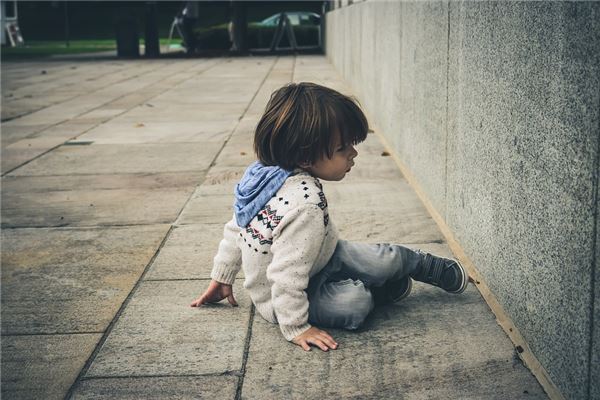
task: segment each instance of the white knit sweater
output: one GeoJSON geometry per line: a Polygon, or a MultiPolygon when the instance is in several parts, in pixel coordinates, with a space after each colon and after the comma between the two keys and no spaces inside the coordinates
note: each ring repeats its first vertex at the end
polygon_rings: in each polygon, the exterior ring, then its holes
{"type": "Polygon", "coordinates": [[[326,264],[332,256],[338,241],[338,233],[329,219],[326,199],[318,179],[303,171],[289,177],[275,195],[252,220],[246,228],[240,228],[234,218],[225,225],[224,235],[215,258],[211,278],[222,283],[233,284],[241,265],[244,269],[245,279],[244,286],[261,316],[272,323],[278,323],[285,338],[291,340],[311,327],[308,321],[309,304],[305,290],[311,277],[318,273],[326,264]]]}

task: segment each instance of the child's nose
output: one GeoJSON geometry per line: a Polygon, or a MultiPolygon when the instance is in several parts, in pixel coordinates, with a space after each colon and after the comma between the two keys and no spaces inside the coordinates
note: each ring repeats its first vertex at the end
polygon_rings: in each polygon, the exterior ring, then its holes
{"type": "Polygon", "coordinates": [[[355,158],[358,154],[358,153],[354,146],[351,146],[351,153],[350,157],[351,159],[355,158]]]}

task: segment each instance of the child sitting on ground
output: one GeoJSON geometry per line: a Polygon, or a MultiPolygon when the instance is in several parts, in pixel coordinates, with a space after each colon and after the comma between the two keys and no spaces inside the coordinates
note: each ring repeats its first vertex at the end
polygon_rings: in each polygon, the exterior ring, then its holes
{"type": "Polygon", "coordinates": [[[338,348],[338,344],[329,333],[316,327],[357,329],[376,305],[400,301],[410,293],[413,279],[435,285],[451,293],[463,293],[468,283],[468,275],[457,261],[443,258],[397,245],[356,243],[340,240],[328,213],[327,203],[320,180],[339,181],[352,169],[357,152],[353,146],[365,140],[368,130],[366,118],[354,100],[334,90],[311,83],[287,84],[273,93],[255,131],[254,146],[258,161],[249,166],[235,190],[235,211],[233,219],[227,223],[215,258],[209,286],[203,294],[190,304],[195,307],[227,298],[230,304],[237,305],[231,289],[237,273],[243,266],[245,277],[244,286],[259,314],[268,321],[279,324],[283,337],[309,351],[312,344],[325,351],[338,348]]]}

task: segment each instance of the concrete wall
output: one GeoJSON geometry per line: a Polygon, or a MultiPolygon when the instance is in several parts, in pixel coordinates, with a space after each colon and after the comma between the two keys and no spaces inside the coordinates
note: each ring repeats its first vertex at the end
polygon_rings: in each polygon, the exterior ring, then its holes
{"type": "Polygon", "coordinates": [[[362,103],[474,263],[560,391],[569,399],[600,398],[600,321],[598,189],[600,134],[600,2],[398,2],[367,1],[335,9],[326,15],[326,55],[354,89],[362,103]]]}

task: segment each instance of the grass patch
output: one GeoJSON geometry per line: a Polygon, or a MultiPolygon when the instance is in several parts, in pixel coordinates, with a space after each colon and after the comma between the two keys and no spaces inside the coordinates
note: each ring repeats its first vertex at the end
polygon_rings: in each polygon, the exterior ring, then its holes
{"type": "MultiPolygon", "coordinates": [[[[106,39],[108,40],[73,40],[69,42],[69,46],[67,48],[65,41],[27,41],[24,47],[2,47],[1,52],[2,58],[27,58],[46,57],[54,55],[67,54],[76,54],[109,51],[116,51],[116,40],[106,39]]],[[[166,46],[168,41],[167,37],[160,39],[160,46],[166,46]]],[[[171,44],[176,45],[182,41],[178,38],[171,39],[171,44]]],[[[140,45],[144,44],[143,38],[140,38],[140,45]]]]}
{"type": "Polygon", "coordinates": [[[66,54],[75,54],[116,50],[116,42],[113,40],[74,40],[69,42],[69,46],[63,41],[27,41],[24,47],[2,47],[2,57],[16,58],[25,57],[45,57],[53,55],[66,54]]]}

